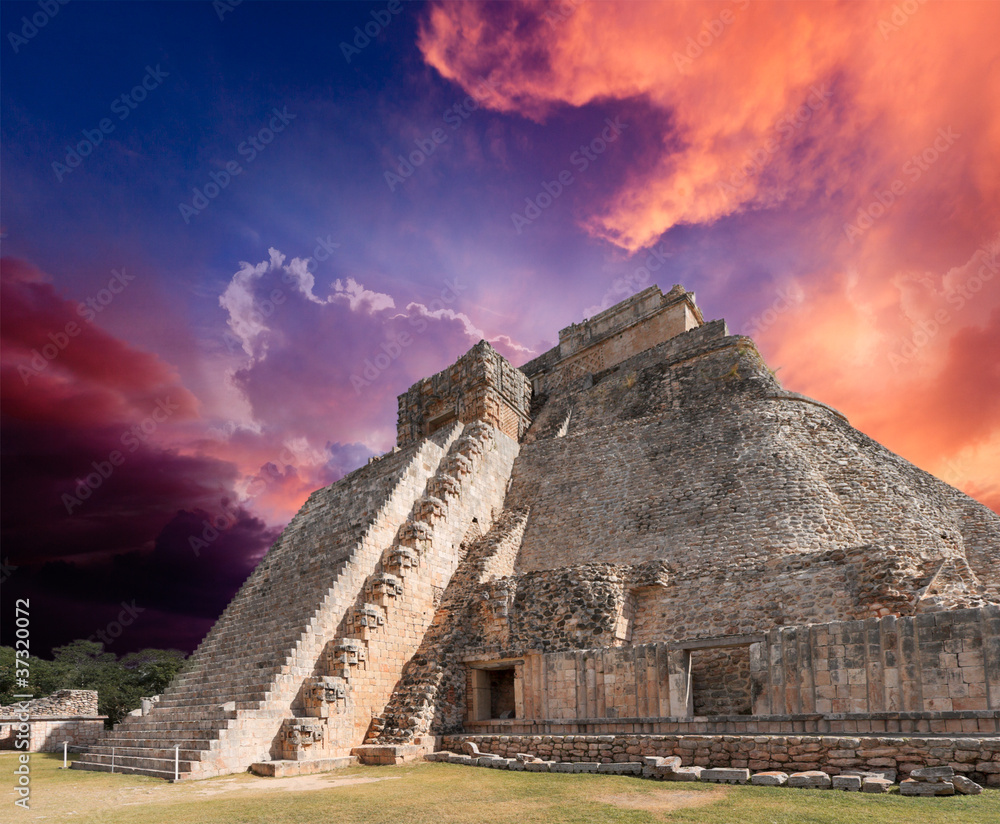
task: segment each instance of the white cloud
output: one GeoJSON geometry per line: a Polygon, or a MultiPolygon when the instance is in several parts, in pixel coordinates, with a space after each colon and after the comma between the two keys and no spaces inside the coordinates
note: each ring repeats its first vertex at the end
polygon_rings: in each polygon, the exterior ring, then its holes
{"type": "Polygon", "coordinates": [[[287,266],[283,267],[289,281],[293,283],[296,289],[310,301],[322,305],[328,302],[316,296],[313,292],[315,279],[309,268],[310,259],[294,258],[287,266]]]}
{"type": "Polygon", "coordinates": [[[490,339],[490,344],[499,344],[515,352],[529,354],[535,354],[535,350],[520,344],[515,341],[507,335],[499,335],[490,339]]]}
{"type": "Polygon", "coordinates": [[[477,327],[467,315],[447,308],[431,310],[422,303],[410,302],[406,308],[407,312],[431,319],[440,320],[455,320],[462,324],[464,332],[475,341],[487,338],[485,333],[477,327]]]}
{"type": "Polygon", "coordinates": [[[255,266],[245,261],[240,262],[240,269],[234,276],[219,299],[220,306],[228,312],[228,325],[241,344],[244,351],[251,357],[258,357],[264,349],[258,345],[264,332],[268,331],[263,315],[255,307],[254,285],[267,272],[282,266],[285,256],[273,247],[269,249],[269,260],[260,263],[255,266]]]}
{"type": "Polygon", "coordinates": [[[395,302],[390,295],[366,289],[363,285],[352,278],[347,278],[346,283],[339,279],[334,282],[334,292],[330,295],[330,300],[346,301],[352,311],[359,311],[365,308],[369,314],[388,309],[395,308],[395,302]]]}

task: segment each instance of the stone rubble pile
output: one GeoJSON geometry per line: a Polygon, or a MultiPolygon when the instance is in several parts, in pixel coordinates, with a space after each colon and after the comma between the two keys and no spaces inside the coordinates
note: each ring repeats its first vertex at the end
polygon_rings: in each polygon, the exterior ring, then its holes
{"type": "Polygon", "coordinates": [[[982,786],[961,775],[956,775],[953,768],[949,766],[919,768],[912,771],[909,778],[900,782],[900,794],[908,796],[948,796],[957,794],[978,794],[982,792],[982,786]]]}
{"type": "MultiPolygon", "coordinates": [[[[619,762],[562,762],[542,759],[530,753],[517,753],[514,759],[481,752],[477,744],[465,740],[462,744],[463,754],[442,751],[426,754],[424,760],[517,771],[633,775],[656,780],[705,782],[762,786],[783,786],[810,789],[831,789],[852,792],[888,794],[896,779],[896,771],[848,771],[832,776],[820,770],[787,773],[773,770],[754,773],[745,768],[708,768],[697,766],[683,767],[679,757],[643,757],[641,761],[619,762]]],[[[951,766],[916,768],[899,785],[901,794],[908,796],[948,796],[958,794],[980,794],[983,788],[971,779],[956,774],[951,766]]]]}

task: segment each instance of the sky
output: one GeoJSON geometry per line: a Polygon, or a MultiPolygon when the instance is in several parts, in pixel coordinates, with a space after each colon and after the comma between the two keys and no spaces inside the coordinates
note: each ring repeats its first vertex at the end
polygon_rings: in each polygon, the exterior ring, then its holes
{"type": "Polygon", "coordinates": [[[517,366],[557,344],[559,330],[652,285],[692,289],[707,319],[726,318],[731,332],[751,335],[785,387],[820,399],[889,448],[1000,512],[1000,48],[1000,4],[989,2],[520,2],[99,2],[46,0],[0,5],[0,446],[2,450],[2,642],[11,644],[13,601],[29,597],[35,654],[84,636],[119,654],[149,646],[192,650],[307,496],[394,446],[397,395],[486,339],[517,366]]]}

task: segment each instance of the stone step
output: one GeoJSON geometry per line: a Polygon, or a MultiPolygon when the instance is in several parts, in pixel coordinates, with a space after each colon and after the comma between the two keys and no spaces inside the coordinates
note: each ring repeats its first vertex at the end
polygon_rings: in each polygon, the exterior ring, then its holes
{"type": "Polygon", "coordinates": [[[216,722],[211,721],[164,719],[148,722],[148,716],[143,720],[147,723],[123,724],[119,725],[111,734],[144,734],[163,731],[183,731],[193,733],[206,732],[230,727],[229,721],[235,721],[236,717],[216,722]]]}
{"type": "Polygon", "coordinates": [[[269,680],[242,685],[234,684],[230,682],[211,685],[194,686],[169,694],[165,694],[155,705],[159,707],[170,707],[181,701],[204,706],[213,704],[220,705],[227,703],[235,697],[243,698],[249,696],[255,696],[269,691],[273,685],[273,681],[269,680]]]}
{"type": "MultiPolygon", "coordinates": [[[[115,764],[114,772],[118,773],[143,775],[162,779],[173,780],[175,774],[172,764],[170,770],[156,769],[149,769],[115,764]]],[[[112,772],[111,765],[97,762],[91,762],[82,757],[72,763],[71,769],[107,772],[112,772]]],[[[180,778],[189,778],[192,774],[181,771],[180,778]]]]}
{"type": "MultiPolygon", "coordinates": [[[[116,771],[128,769],[158,770],[173,776],[174,768],[174,758],[160,758],[144,756],[128,756],[115,754],[112,760],[112,754],[89,753],[88,752],[78,760],[89,764],[100,765],[107,765],[109,772],[113,761],[116,771]]],[[[194,762],[181,759],[178,764],[180,773],[192,773],[194,762]]]]}
{"type": "Polygon", "coordinates": [[[114,733],[92,746],[113,746],[123,745],[134,746],[160,746],[181,744],[197,750],[208,747],[212,741],[219,740],[220,730],[193,731],[189,730],[159,730],[157,731],[138,731],[133,735],[114,733]]]}
{"type": "Polygon", "coordinates": [[[157,703],[153,711],[179,711],[196,708],[200,711],[210,712],[212,707],[235,702],[259,702],[267,699],[270,690],[256,690],[241,693],[237,695],[229,694],[219,694],[207,697],[207,700],[199,700],[199,696],[195,695],[164,699],[157,703]]]}
{"type": "MultiPolygon", "coordinates": [[[[117,763],[117,757],[147,757],[174,760],[174,747],[132,746],[116,744],[114,748],[117,763]]],[[[181,762],[187,762],[201,761],[207,755],[213,752],[209,749],[195,748],[181,746],[179,754],[181,762]]],[[[86,756],[110,756],[113,748],[109,745],[99,744],[88,747],[86,751],[86,756]]]]}
{"type": "MultiPolygon", "coordinates": [[[[153,723],[166,719],[182,719],[184,714],[182,709],[169,706],[164,707],[157,703],[150,712],[142,716],[127,716],[123,723],[129,723],[130,725],[141,724],[146,722],[153,723]]],[[[235,709],[222,709],[217,705],[202,706],[197,706],[197,710],[191,714],[195,717],[189,720],[209,721],[213,722],[217,721],[234,720],[237,716],[235,709]]]]}

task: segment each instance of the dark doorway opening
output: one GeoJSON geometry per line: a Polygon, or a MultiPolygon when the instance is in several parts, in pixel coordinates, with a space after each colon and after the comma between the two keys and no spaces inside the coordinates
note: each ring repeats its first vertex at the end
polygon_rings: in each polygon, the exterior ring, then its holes
{"type": "Polygon", "coordinates": [[[490,717],[494,719],[507,719],[514,718],[516,713],[515,706],[514,669],[489,670],[490,710],[490,717]]]}

